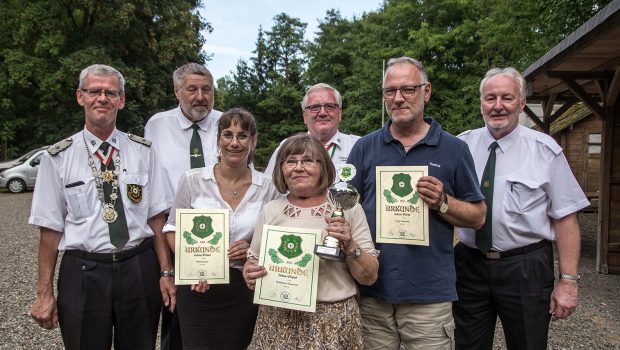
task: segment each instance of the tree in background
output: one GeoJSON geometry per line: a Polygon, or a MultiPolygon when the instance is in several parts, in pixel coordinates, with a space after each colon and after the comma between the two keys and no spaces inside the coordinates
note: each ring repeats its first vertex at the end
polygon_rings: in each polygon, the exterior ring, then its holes
{"type": "MultiPolygon", "coordinates": [[[[479,110],[479,82],[484,73],[494,66],[511,66],[522,70],[605,6],[610,0],[553,0],[542,2],[531,0],[453,0],[431,1],[385,0],[380,9],[349,20],[342,18],[337,10],[329,10],[319,26],[319,31],[315,39],[304,47],[301,35],[297,41],[300,55],[306,52],[307,67],[301,64],[294,67],[304,69],[300,85],[296,76],[290,82],[282,70],[275,70],[272,61],[283,57],[281,52],[270,50],[270,32],[259,31],[256,50],[250,62],[239,61],[236,74],[219,80],[220,92],[226,96],[224,107],[245,106],[256,114],[260,131],[257,164],[263,165],[280,140],[297,131],[304,130],[297,105],[306,87],[322,81],[335,86],[343,95],[343,119],[341,131],[363,135],[382,126],[382,100],[380,92],[384,64],[389,58],[405,55],[419,59],[426,65],[433,88],[431,100],[426,109],[426,114],[438,120],[446,130],[454,134],[483,125],[479,110]]],[[[295,22],[289,17],[285,23],[280,16],[274,26],[295,22]]]]}
{"type": "Polygon", "coordinates": [[[196,12],[202,1],[170,0],[132,0],[97,2],[82,0],[49,1],[43,0],[26,1],[6,0],[0,9],[0,40],[0,157],[6,158],[41,144],[51,144],[83,127],[83,113],[75,99],[79,73],[85,67],[95,63],[108,64],[120,70],[126,78],[126,107],[118,113],[118,128],[141,135],[146,118],[157,111],[166,109],[176,104],[172,91],[171,74],[178,65],[191,61],[202,63],[209,58],[200,52],[205,39],[201,33],[204,29],[208,33],[211,29],[196,12]]]}
{"type": "Polygon", "coordinates": [[[305,130],[300,105],[304,92],[304,85],[302,81],[307,59],[307,43],[304,39],[306,24],[285,14],[275,15],[273,27],[268,31],[259,30],[253,57],[248,62],[240,60],[232,77],[225,77],[218,80],[218,92],[221,96],[223,109],[234,107],[244,107],[256,116],[260,136],[255,159],[257,165],[266,165],[272,152],[280,141],[294,133],[305,130]]]}

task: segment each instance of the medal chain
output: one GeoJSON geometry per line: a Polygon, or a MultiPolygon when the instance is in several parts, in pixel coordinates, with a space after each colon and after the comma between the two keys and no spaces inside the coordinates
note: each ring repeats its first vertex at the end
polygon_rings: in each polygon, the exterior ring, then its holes
{"type": "MultiPolygon", "coordinates": [[[[114,159],[115,171],[106,170],[102,172],[98,169],[89,149],[86,142],[84,135],[83,136],[84,142],[88,157],[89,158],[88,163],[91,168],[93,177],[95,178],[96,187],[98,192],[98,198],[102,204],[103,208],[103,220],[108,223],[114,222],[118,216],[118,214],[115,209],[115,204],[118,197],[118,179],[120,164],[120,160],[119,151],[115,152],[114,159]],[[112,192],[110,195],[110,202],[106,203],[103,188],[103,183],[111,183],[112,187],[112,192]]],[[[111,144],[110,147],[114,147],[111,144]]]]}

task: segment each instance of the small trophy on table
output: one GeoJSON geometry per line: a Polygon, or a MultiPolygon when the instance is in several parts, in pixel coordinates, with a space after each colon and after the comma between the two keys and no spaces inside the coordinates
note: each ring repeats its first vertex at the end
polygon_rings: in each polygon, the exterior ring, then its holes
{"type": "MultiPolygon", "coordinates": [[[[344,164],[337,169],[338,182],[328,189],[328,201],[336,208],[330,217],[344,217],[344,211],[353,208],[359,199],[359,194],[355,188],[346,182],[353,179],[356,173],[354,165],[344,164]]],[[[328,235],[324,238],[322,245],[316,244],[314,253],[324,259],[342,261],[346,258],[342,244],[335,238],[328,235]]]]}

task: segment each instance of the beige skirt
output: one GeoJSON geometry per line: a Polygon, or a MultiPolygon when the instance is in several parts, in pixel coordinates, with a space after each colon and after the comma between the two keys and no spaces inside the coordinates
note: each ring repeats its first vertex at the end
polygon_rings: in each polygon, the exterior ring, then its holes
{"type": "Polygon", "coordinates": [[[361,318],[359,308],[353,296],[342,301],[334,303],[317,303],[316,313],[298,311],[262,305],[260,306],[252,340],[248,350],[276,349],[281,350],[304,349],[316,349],[335,350],[339,349],[356,350],[363,350],[361,318]]]}

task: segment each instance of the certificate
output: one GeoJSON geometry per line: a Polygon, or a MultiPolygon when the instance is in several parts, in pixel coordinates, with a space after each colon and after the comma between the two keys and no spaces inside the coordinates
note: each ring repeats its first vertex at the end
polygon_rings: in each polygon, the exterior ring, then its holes
{"type": "Polygon", "coordinates": [[[400,167],[390,166],[376,166],[376,217],[377,226],[376,233],[376,242],[429,246],[429,221],[428,207],[420,197],[416,189],[416,184],[419,178],[428,174],[428,166],[404,166],[400,167]]]}
{"type": "Polygon", "coordinates": [[[229,237],[229,213],[227,209],[176,209],[175,257],[175,285],[197,284],[200,280],[205,280],[210,284],[229,284],[229,261],[228,257],[229,237]]]}
{"type": "Polygon", "coordinates": [[[263,230],[259,260],[258,264],[263,266],[267,270],[267,275],[257,279],[254,297],[254,303],[310,312],[316,312],[316,297],[318,282],[319,262],[320,258],[313,253],[316,244],[321,243],[321,229],[303,229],[268,225],[264,225],[263,230]]]}

